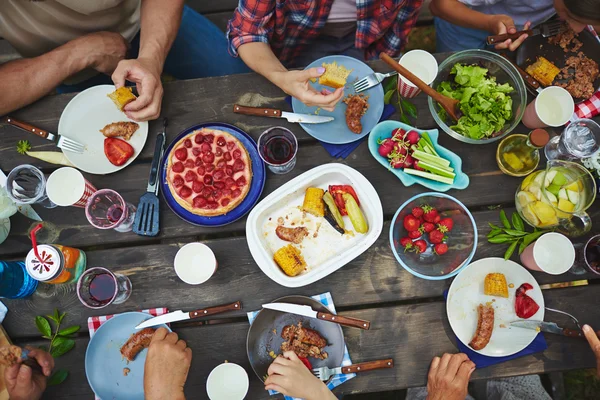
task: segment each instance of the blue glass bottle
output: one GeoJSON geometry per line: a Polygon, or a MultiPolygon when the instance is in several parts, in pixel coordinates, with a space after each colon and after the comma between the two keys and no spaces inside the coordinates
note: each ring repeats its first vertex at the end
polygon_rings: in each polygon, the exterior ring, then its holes
{"type": "Polygon", "coordinates": [[[26,270],[24,262],[16,261],[0,261],[0,297],[14,299],[22,298],[30,296],[37,289],[38,281],[29,276],[26,270]]]}

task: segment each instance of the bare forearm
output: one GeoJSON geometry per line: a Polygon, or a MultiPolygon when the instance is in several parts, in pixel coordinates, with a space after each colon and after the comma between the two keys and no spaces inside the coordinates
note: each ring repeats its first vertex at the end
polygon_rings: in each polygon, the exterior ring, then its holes
{"type": "Polygon", "coordinates": [[[77,51],[78,47],[75,40],[38,57],[15,60],[0,65],[0,113],[2,115],[27,105],[37,100],[47,94],[69,77],[86,68],[89,64],[85,57],[77,51]]]}
{"type": "Polygon", "coordinates": [[[433,15],[456,25],[476,29],[490,31],[490,16],[471,9],[462,3],[456,0],[433,0],[430,5],[430,10],[433,15]]]}
{"type": "Polygon", "coordinates": [[[241,45],[238,49],[239,55],[249,68],[260,74],[276,85],[281,87],[281,82],[279,82],[280,74],[288,71],[274,54],[271,48],[268,44],[260,42],[251,42],[241,45]]]}
{"type": "Polygon", "coordinates": [[[165,60],[174,40],[175,40],[181,21],[184,0],[143,0],[141,10],[141,22],[139,58],[151,59],[160,74],[161,74],[165,60]]]}

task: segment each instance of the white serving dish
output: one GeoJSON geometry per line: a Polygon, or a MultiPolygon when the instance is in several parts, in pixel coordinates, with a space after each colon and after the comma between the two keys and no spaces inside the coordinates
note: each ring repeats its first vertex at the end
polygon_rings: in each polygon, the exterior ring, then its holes
{"type": "MultiPolygon", "coordinates": [[[[248,246],[256,263],[267,276],[282,286],[291,287],[301,287],[317,281],[334,272],[363,253],[378,239],[383,227],[383,212],[381,202],[375,189],[363,175],[354,169],[343,164],[329,163],[312,169],[286,183],[264,199],[251,211],[247,220],[246,229],[248,246]],[[333,243],[335,237],[328,234],[334,230],[324,219],[319,234],[320,252],[310,251],[311,242],[316,242],[310,233],[304,240],[302,252],[306,259],[309,270],[295,277],[287,276],[272,259],[276,249],[290,243],[273,238],[277,219],[285,210],[302,205],[305,191],[309,187],[317,187],[325,189],[330,185],[352,185],[358,196],[361,208],[370,228],[365,235],[355,233],[354,237],[347,235],[337,235],[339,243],[333,243]],[[311,260],[320,260],[317,265],[311,264],[311,260]]],[[[344,219],[346,229],[353,230],[347,215],[344,219]]]]}

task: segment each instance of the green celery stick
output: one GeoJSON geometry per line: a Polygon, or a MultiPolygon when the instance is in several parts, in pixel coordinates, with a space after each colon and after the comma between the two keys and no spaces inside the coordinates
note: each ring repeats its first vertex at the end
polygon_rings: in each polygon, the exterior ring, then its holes
{"type": "Polygon", "coordinates": [[[453,184],[453,179],[433,174],[428,172],[422,171],[417,170],[409,168],[404,168],[403,171],[408,174],[413,175],[419,176],[424,178],[436,181],[447,184],[453,184]]]}
{"type": "Polygon", "coordinates": [[[454,179],[455,175],[454,173],[438,167],[434,165],[422,161],[418,161],[417,165],[422,168],[438,175],[454,179]]]}
{"type": "Polygon", "coordinates": [[[415,150],[412,155],[415,159],[416,158],[421,161],[424,161],[431,164],[446,167],[446,168],[450,166],[450,162],[449,161],[438,156],[435,156],[419,150],[415,150]]]}

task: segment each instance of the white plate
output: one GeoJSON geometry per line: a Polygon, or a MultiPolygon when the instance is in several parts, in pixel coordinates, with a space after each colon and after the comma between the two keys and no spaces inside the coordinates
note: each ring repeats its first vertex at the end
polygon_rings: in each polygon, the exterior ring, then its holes
{"type": "Polygon", "coordinates": [[[99,131],[105,126],[113,122],[126,121],[137,122],[129,119],[125,113],[121,112],[107,95],[116,89],[111,85],[98,85],[90,88],[78,94],[68,103],[60,117],[58,129],[59,134],[82,143],[85,147],[84,152],[80,154],[67,151],[63,151],[67,159],[80,170],[93,174],[109,174],[123,169],[136,159],[144,147],[148,134],[148,122],[138,122],[139,128],[128,142],[134,149],[134,154],[123,166],[115,166],[109,162],[104,152],[104,142],[105,136],[99,131]]]}
{"type": "Polygon", "coordinates": [[[510,322],[521,319],[516,314],[514,309],[515,295],[516,290],[524,283],[530,283],[534,288],[526,292],[540,307],[537,313],[528,319],[544,321],[544,301],[541,289],[531,274],[522,266],[512,261],[501,258],[484,258],[470,264],[455,278],[449,290],[447,301],[447,313],[450,324],[455,334],[461,342],[468,346],[476,330],[478,319],[477,306],[491,301],[495,311],[495,318],[493,331],[489,344],[483,349],[475,352],[488,356],[495,357],[509,356],[523,350],[534,340],[538,333],[534,330],[510,327],[510,322]],[[486,274],[494,272],[501,273],[505,275],[509,289],[509,299],[484,295],[484,281],[486,274]],[[511,289],[510,284],[515,285],[511,289]]]}
{"type": "MultiPolygon", "coordinates": [[[[342,164],[330,163],[312,169],[286,183],[261,201],[250,213],[246,225],[248,246],[255,261],[265,274],[279,284],[288,287],[301,287],[319,280],[340,268],[367,250],[377,239],[381,233],[383,225],[383,211],[379,197],[373,186],[364,176],[354,169],[342,164]],[[302,204],[306,188],[311,187],[319,187],[325,189],[330,185],[345,185],[352,185],[358,196],[361,208],[370,228],[366,234],[362,235],[355,232],[355,236],[335,234],[333,228],[323,218],[317,239],[311,236],[316,225],[313,216],[306,216],[310,233],[303,241],[301,250],[308,264],[308,271],[294,277],[287,276],[273,260],[273,254],[279,248],[289,244],[277,238],[274,232],[277,222],[277,217],[302,204]]],[[[344,217],[346,229],[354,231],[348,217],[344,217]]]]}

